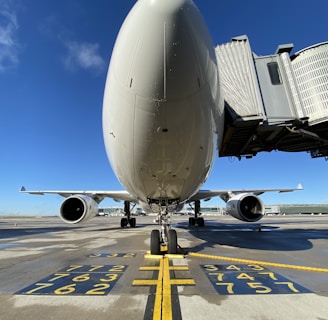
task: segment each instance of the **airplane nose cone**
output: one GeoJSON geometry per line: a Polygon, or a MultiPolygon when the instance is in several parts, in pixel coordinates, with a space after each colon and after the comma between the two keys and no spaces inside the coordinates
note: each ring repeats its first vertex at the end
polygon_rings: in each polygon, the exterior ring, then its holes
{"type": "Polygon", "coordinates": [[[167,14],[171,14],[179,10],[185,6],[186,4],[190,4],[194,3],[190,0],[139,0],[140,4],[145,6],[149,6],[151,10],[156,11],[157,11],[157,13],[167,14]]]}
{"type": "Polygon", "coordinates": [[[208,78],[208,74],[211,69],[211,76],[215,77],[216,60],[213,46],[207,28],[199,11],[192,0],[139,0],[131,10],[120,30],[112,56],[110,67],[112,77],[116,80],[139,96],[160,101],[172,100],[188,96],[196,92],[201,88],[206,86],[203,80],[208,78]]]}

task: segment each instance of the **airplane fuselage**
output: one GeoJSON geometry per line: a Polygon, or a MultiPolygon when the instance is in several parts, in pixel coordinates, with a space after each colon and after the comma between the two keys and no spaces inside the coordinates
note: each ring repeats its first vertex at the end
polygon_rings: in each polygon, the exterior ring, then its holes
{"type": "Polygon", "coordinates": [[[139,0],[129,14],[124,23],[117,38],[110,64],[105,89],[103,109],[103,133],[106,150],[113,170],[120,181],[129,193],[144,203],[154,200],[177,200],[182,203],[197,192],[208,176],[213,162],[214,142],[214,134],[222,135],[223,123],[223,109],[220,100],[218,70],[214,49],[209,33],[201,15],[192,1],[182,0],[139,0]]]}
{"type": "Polygon", "coordinates": [[[66,198],[60,208],[60,217],[67,223],[78,223],[87,221],[98,214],[98,204],[106,197],[119,201],[124,201],[124,216],[121,220],[121,227],[136,227],[136,221],[131,212],[131,202],[136,203],[144,209],[157,212],[156,220],[161,229],[151,230],[150,241],[150,252],[157,255],[161,254],[161,247],[165,244],[168,253],[174,254],[179,251],[176,231],[171,228],[171,213],[176,213],[187,203],[194,203],[194,217],[189,217],[189,226],[204,226],[204,218],[200,216],[201,210],[200,201],[219,195],[227,204],[227,213],[239,220],[250,222],[259,221],[264,216],[265,208],[258,195],[270,191],[288,192],[296,189],[214,190],[199,190],[209,174],[213,162],[215,138],[219,149],[222,141],[224,123],[223,102],[221,96],[217,62],[213,44],[205,23],[197,8],[191,0],[138,0],[120,29],[112,55],[106,82],[103,106],[103,133],[106,150],[113,170],[126,190],[120,191],[93,190],[89,191],[27,191],[23,186],[21,191],[36,194],[60,194],[66,198]]]}

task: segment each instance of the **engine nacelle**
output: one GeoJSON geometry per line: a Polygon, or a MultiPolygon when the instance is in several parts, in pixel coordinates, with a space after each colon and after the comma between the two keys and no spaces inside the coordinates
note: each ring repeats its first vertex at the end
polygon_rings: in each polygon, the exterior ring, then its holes
{"type": "Polygon", "coordinates": [[[245,193],[239,194],[232,197],[227,203],[227,213],[237,219],[242,220],[240,221],[254,222],[258,221],[263,218],[265,212],[265,208],[263,202],[259,198],[252,194],[245,193]]]}
{"type": "Polygon", "coordinates": [[[98,214],[98,206],[97,202],[90,197],[86,195],[75,195],[65,199],[60,208],[60,216],[63,221],[67,223],[74,224],[79,223],[83,221],[84,222],[94,217],[98,214]]]}

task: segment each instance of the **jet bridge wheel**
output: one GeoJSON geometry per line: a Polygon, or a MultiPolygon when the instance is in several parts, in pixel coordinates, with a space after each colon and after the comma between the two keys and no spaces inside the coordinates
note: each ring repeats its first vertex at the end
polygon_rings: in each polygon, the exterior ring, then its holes
{"type": "Polygon", "coordinates": [[[177,235],[176,230],[171,229],[171,230],[168,231],[168,253],[171,254],[176,254],[177,252],[177,246],[178,248],[177,239],[177,235]]]}
{"type": "Polygon", "coordinates": [[[151,254],[155,255],[159,255],[160,253],[160,248],[161,244],[160,239],[160,234],[159,230],[153,230],[151,231],[150,248],[151,254]]]}

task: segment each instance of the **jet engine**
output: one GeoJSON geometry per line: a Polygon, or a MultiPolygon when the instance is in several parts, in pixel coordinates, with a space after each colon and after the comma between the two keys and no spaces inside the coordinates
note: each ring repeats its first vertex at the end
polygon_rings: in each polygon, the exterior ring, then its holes
{"type": "Polygon", "coordinates": [[[237,219],[242,220],[240,221],[254,222],[258,221],[263,218],[265,210],[264,204],[259,198],[252,194],[244,193],[236,195],[229,199],[226,206],[227,208],[227,213],[237,219]]]}
{"type": "Polygon", "coordinates": [[[98,212],[98,206],[97,202],[90,197],[86,195],[75,195],[65,199],[60,208],[60,216],[63,221],[67,223],[74,224],[79,223],[83,221],[84,222],[96,216],[98,212]]]}

